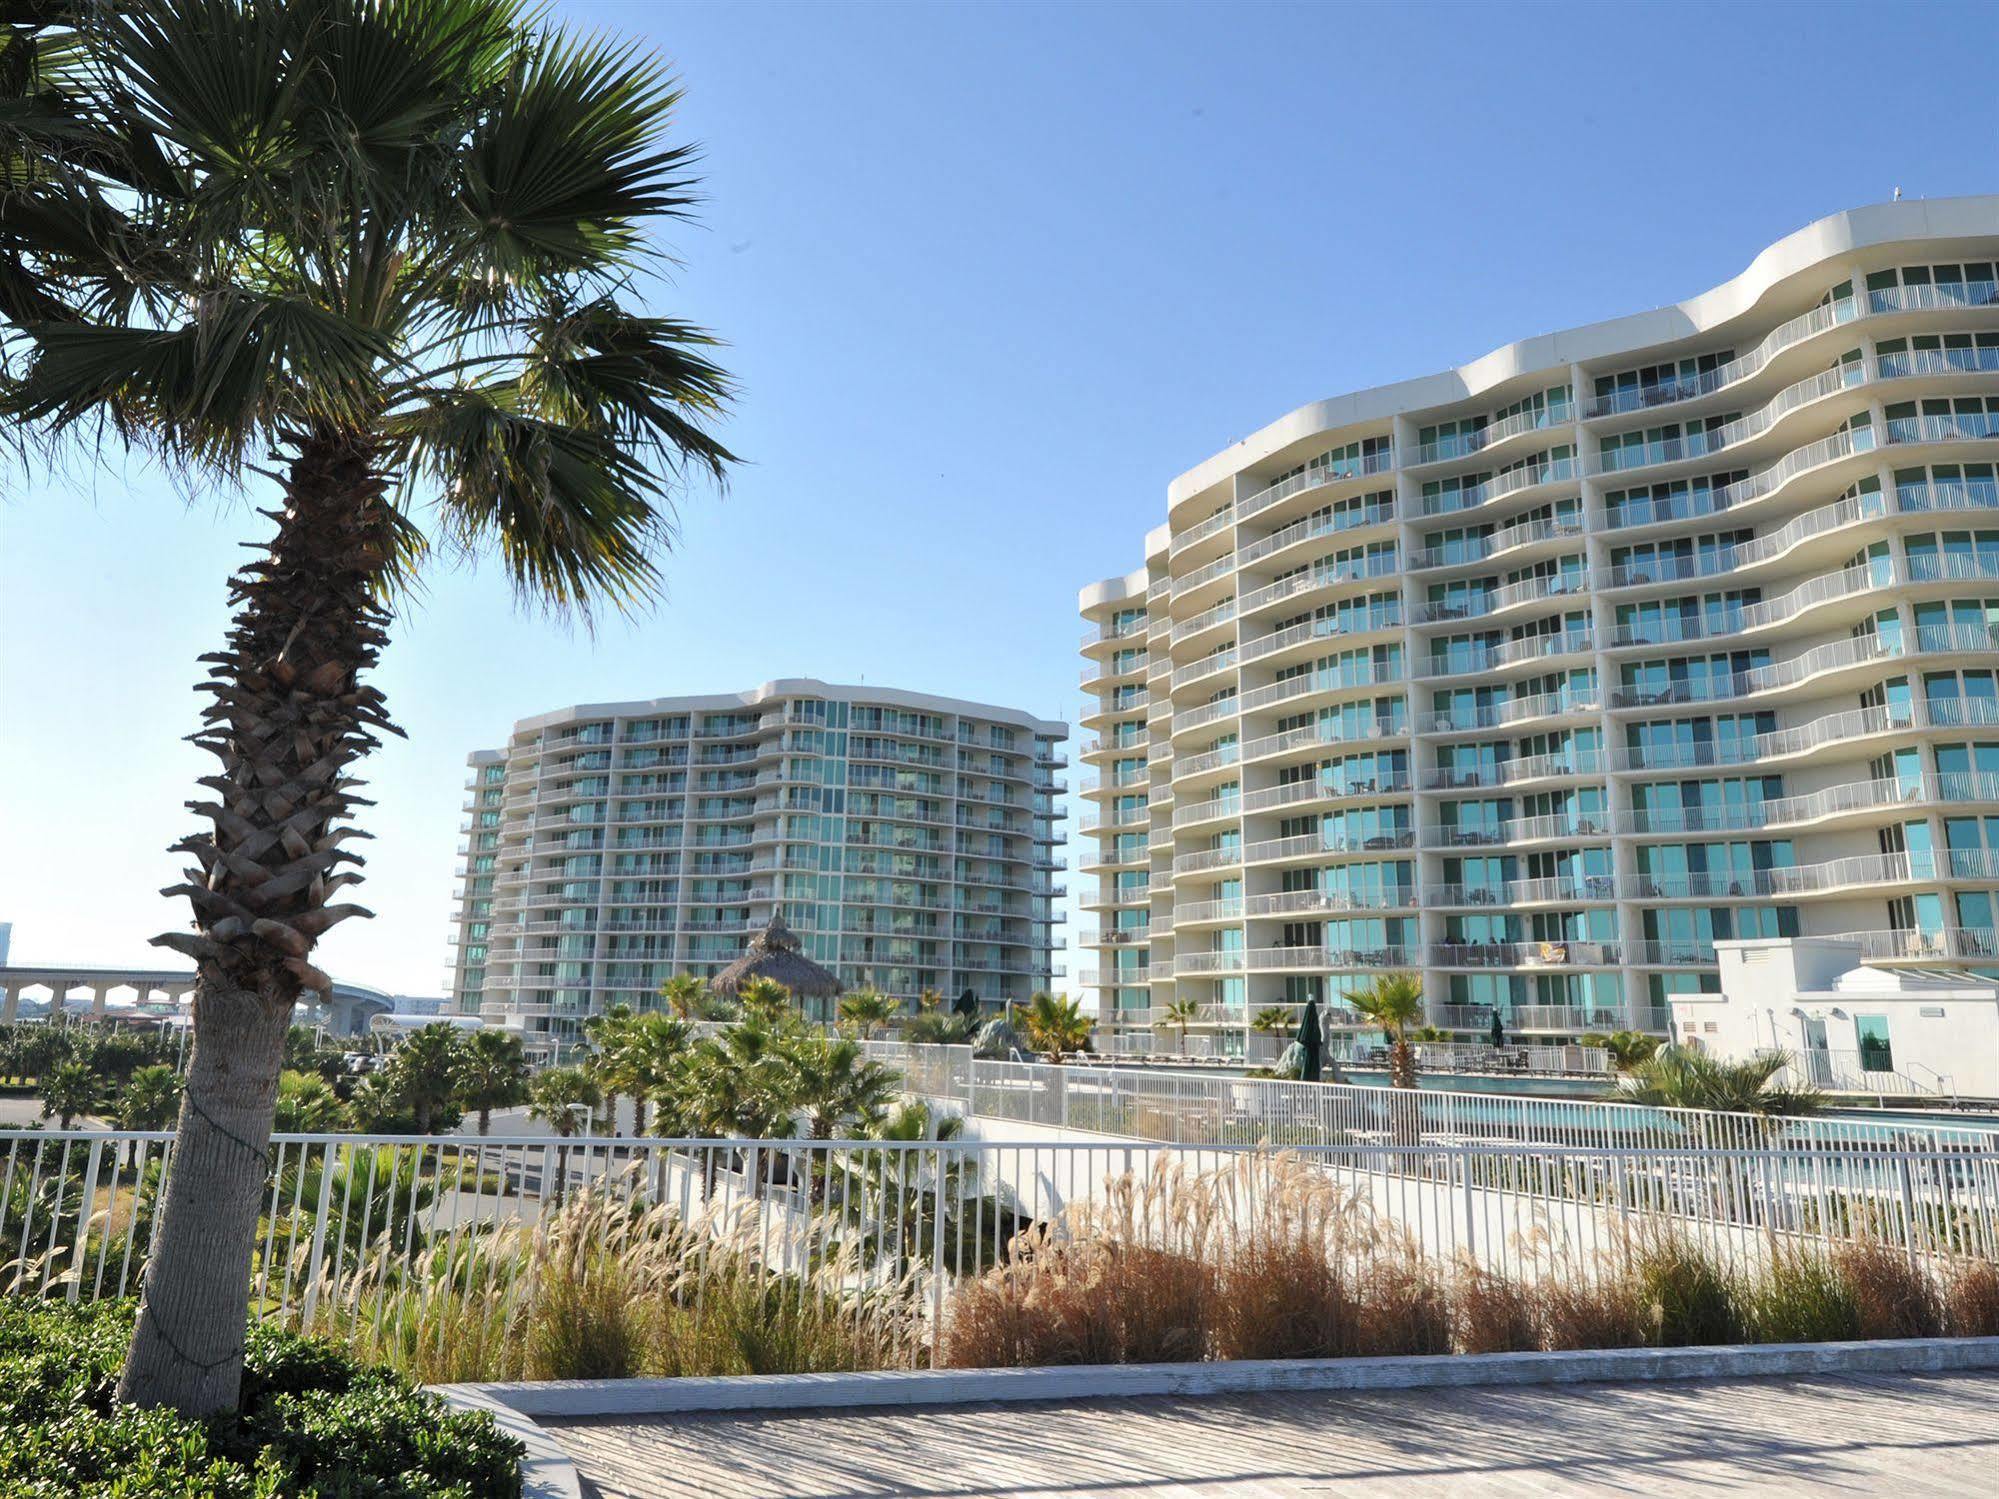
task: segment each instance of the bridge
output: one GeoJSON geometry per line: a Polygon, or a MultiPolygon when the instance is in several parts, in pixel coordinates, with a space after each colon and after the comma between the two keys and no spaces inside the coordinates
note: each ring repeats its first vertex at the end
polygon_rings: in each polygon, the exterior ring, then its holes
{"type": "MultiPolygon", "coordinates": [[[[191,969],[54,964],[0,964],[0,1023],[14,1024],[28,989],[44,990],[48,1016],[83,1012],[71,1001],[78,990],[87,995],[87,1015],[96,1020],[138,1015],[159,1021],[179,1018],[192,999],[197,977],[191,969]],[[114,1007],[113,992],[125,991],[130,997],[114,1007]]],[[[332,1034],[348,1038],[365,1034],[373,1018],[394,1012],[394,998],[380,990],[336,980],[330,996],[311,1007],[332,1034]]]]}

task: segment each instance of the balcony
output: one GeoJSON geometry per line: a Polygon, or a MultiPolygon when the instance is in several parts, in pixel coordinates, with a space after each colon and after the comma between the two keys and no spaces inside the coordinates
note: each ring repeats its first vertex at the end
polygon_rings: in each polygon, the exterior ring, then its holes
{"type": "Polygon", "coordinates": [[[1707,458],[1746,442],[1767,431],[1790,412],[1834,394],[1868,384],[1870,377],[1864,363],[1841,364],[1782,389],[1763,407],[1723,426],[1621,449],[1599,449],[1595,471],[1602,474],[1625,473],[1637,468],[1698,458],[1707,458]]]}
{"type": "Polygon", "coordinates": [[[1878,812],[1897,814],[1912,806],[1966,803],[1999,803],[1999,774],[1978,772],[1924,773],[1831,787],[1812,793],[1731,806],[1636,810],[1619,816],[1620,830],[1639,836],[1786,827],[1853,814],[1878,812]]]}
{"type": "MultiPolygon", "coordinates": [[[[1659,688],[1626,687],[1612,690],[1609,705],[1616,709],[1649,708],[1689,703],[1724,701],[1794,686],[1829,672],[1894,659],[1904,654],[1894,643],[1879,636],[1865,636],[1814,647],[1792,658],[1742,672],[1669,683],[1659,688]]],[[[1938,627],[1947,632],[1959,627],[1938,627]]]]}
{"type": "Polygon", "coordinates": [[[1407,462],[1410,467],[1426,466],[1469,457],[1517,436],[1568,428],[1574,419],[1570,406],[1563,404],[1526,409],[1502,420],[1417,447],[1407,462]]]}
{"type": "Polygon", "coordinates": [[[1619,390],[1590,398],[1582,410],[1586,420],[1650,410],[1717,393],[1758,373],[1778,354],[1800,342],[1832,328],[1849,323],[1862,314],[1854,301],[1849,299],[1822,305],[1773,329],[1755,348],[1717,368],[1689,377],[1619,390]]]}
{"type": "Polygon", "coordinates": [[[1543,779],[1595,777],[1603,774],[1606,762],[1603,752],[1595,749],[1571,749],[1564,751],[1504,761],[1496,764],[1446,768],[1438,767],[1426,773],[1423,784],[1427,790],[1457,790],[1497,787],[1543,779]]]}
{"type": "Polygon", "coordinates": [[[1623,944],[1613,941],[1557,939],[1541,941],[1514,941],[1448,942],[1431,944],[1427,950],[1429,966],[1450,969],[1503,969],[1558,970],[1615,968],[1623,965],[1623,944]]]}
{"type": "Polygon", "coordinates": [[[1526,905],[1609,903],[1619,898],[1616,881],[1609,875],[1574,875],[1491,883],[1447,884],[1423,888],[1422,902],[1425,907],[1490,909],[1526,905]]]}
{"type": "Polygon", "coordinates": [[[1479,484],[1423,497],[1419,511],[1424,518],[1455,514],[1475,509],[1540,486],[1569,482],[1580,477],[1580,467],[1571,455],[1559,458],[1531,461],[1493,475],[1479,484]]]}
{"type": "Polygon", "coordinates": [[[1535,719],[1597,713],[1602,707],[1602,694],[1594,689],[1572,688],[1554,692],[1494,702],[1476,703],[1417,715],[1424,734],[1440,734],[1485,730],[1535,719]]]}
{"type": "Polygon", "coordinates": [[[1280,481],[1236,502],[1234,513],[1238,521],[1245,520],[1293,495],[1348,480],[1388,472],[1394,465],[1394,452],[1390,449],[1307,470],[1280,481]]]}
{"type": "Polygon", "coordinates": [[[1327,516],[1312,516],[1289,524],[1257,540],[1239,546],[1237,554],[1240,566],[1246,566],[1294,545],[1328,535],[1392,523],[1395,518],[1393,503],[1371,502],[1327,516]]]}
{"type": "Polygon", "coordinates": [[[1578,812],[1514,819],[1488,827],[1430,825],[1423,830],[1423,846],[1427,849],[1455,849],[1504,846],[1513,843],[1554,840],[1608,838],[1611,830],[1609,813],[1600,812],[1578,812]]]}
{"type": "Polygon", "coordinates": [[[1952,928],[1944,931],[1884,930],[1843,933],[1836,940],[1858,945],[1863,961],[1905,963],[1975,963],[1988,965],[1999,959],[1999,932],[1989,928],[1952,928]]]}
{"type": "MultiPolygon", "coordinates": [[[[1240,649],[1244,661],[1258,660],[1293,647],[1368,633],[1400,629],[1402,624],[1399,598],[1391,605],[1346,612],[1332,617],[1307,621],[1270,634],[1250,639],[1240,649]]],[[[1228,655],[1233,662],[1236,652],[1230,651],[1228,655]]]]}
{"type": "MultiPolygon", "coordinates": [[[[1234,604],[1225,606],[1246,615],[1307,593],[1365,582],[1399,574],[1401,565],[1393,555],[1370,555],[1329,568],[1312,567],[1243,595],[1234,604]]],[[[1174,640],[1178,643],[1182,627],[1176,626],[1174,640]]],[[[1185,628],[1189,634],[1196,632],[1191,621],[1185,628]]]]}
{"type": "Polygon", "coordinates": [[[1441,547],[1424,548],[1411,555],[1407,564],[1412,571],[1474,565],[1499,554],[1542,542],[1580,537],[1584,530],[1580,518],[1558,517],[1540,518],[1499,529],[1485,536],[1441,547]]]}
{"type": "Polygon", "coordinates": [[[1237,601],[1229,600],[1188,620],[1172,625],[1170,631],[1170,642],[1177,645],[1188,639],[1234,620],[1237,613],[1237,601]]]}

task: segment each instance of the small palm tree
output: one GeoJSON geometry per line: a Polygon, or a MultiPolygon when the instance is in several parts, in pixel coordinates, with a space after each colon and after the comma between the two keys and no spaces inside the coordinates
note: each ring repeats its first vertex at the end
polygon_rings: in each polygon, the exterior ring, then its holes
{"type": "Polygon", "coordinates": [[[690,1044],[691,1032],[687,1022],[674,1016],[652,1013],[637,1017],[621,1043],[621,1075],[635,1103],[634,1135],[646,1133],[648,1102],[665,1094],[671,1087],[679,1057],[690,1044]]]}
{"type": "Polygon", "coordinates": [[[103,1103],[104,1089],[102,1080],[88,1062],[73,1058],[57,1063],[42,1074],[39,1091],[42,1118],[56,1117],[61,1130],[69,1130],[75,1118],[95,1112],[103,1103]]]}
{"type": "Polygon", "coordinates": [[[119,1128],[137,1131],[154,1131],[166,1129],[173,1121],[178,1111],[181,1083],[179,1076],[170,1065],[151,1064],[135,1069],[116,1099],[114,1115],[119,1128]]]}
{"type": "Polygon", "coordinates": [[[1174,1000],[1166,1006],[1164,1012],[1164,1023],[1178,1031],[1180,1039],[1180,1053],[1185,1056],[1187,1049],[1189,1027],[1199,1018],[1199,1003],[1193,1000],[1174,1000]]]}
{"type": "Polygon", "coordinates": [[[893,998],[865,985],[844,995],[839,1002],[838,1015],[842,1021],[859,1030],[863,1040],[871,1039],[876,1031],[891,1022],[899,1012],[899,1006],[893,998]]]}
{"type": "Polygon", "coordinates": [[[660,993],[667,1003],[672,1015],[684,1021],[692,1021],[700,1017],[708,997],[706,984],[697,974],[681,973],[670,978],[661,985],[660,993]]]}
{"type": "Polygon", "coordinates": [[[1625,1030],[1608,1035],[1593,1033],[1581,1037],[1582,1046],[1600,1048],[1606,1052],[1618,1072],[1627,1073],[1654,1055],[1663,1043],[1657,1038],[1644,1033],[1625,1030]]]}
{"type": "Polygon", "coordinates": [[[583,1068],[570,1066],[546,1069],[534,1077],[530,1089],[530,1115],[546,1123],[563,1143],[559,1146],[556,1180],[553,1186],[552,1201],[557,1207],[562,1203],[568,1177],[569,1147],[567,1143],[579,1130],[578,1113],[595,1109],[601,1101],[601,1091],[595,1079],[583,1068]]]}
{"type": "Polygon", "coordinates": [[[943,994],[938,989],[926,987],[921,989],[917,997],[918,1014],[934,1012],[941,1008],[944,998],[943,994]]]}
{"type": "Polygon", "coordinates": [[[1422,1013],[1423,991],[1421,977],[1404,971],[1379,974],[1367,987],[1349,996],[1347,1001],[1351,1008],[1381,1026],[1391,1042],[1390,1082],[1393,1087],[1407,1089],[1417,1088],[1416,1060],[1409,1038],[1411,1029],[1422,1013]]]}
{"type": "Polygon", "coordinates": [[[677,1061],[668,1091],[676,1132],[696,1138],[776,1138],[789,1133],[789,1125],[796,1108],[796,1073],[786,1059],[781,1034],[747,1021],[692,1045],[677,1061]]]}
{"type": "Polygon", "coordinates": [[[347,1102],[350,1118],[360,1131],[371,1134],[402,1133],[414,1128],[406,1102],[386,1072],[374,1072],[363,1077],[351,1090],[347,1102]]]}
{"type": "Polygon", "coordinates": [[[527,1101],[528,1066],[522,1039],[501,1031],[483,1029],[468,1036],[458,1055],[454,1082],[460,1104],[476,1113],[478,1135],[488,1135],[493,1110],[511,1107],[527,1101]]]}
{"type": "Polygon", "coordinates": [[[743,1016],[746,1020],[769,1027],[775,1027],[797,1018],[797,1013],[793,1007],[791,991],[783,984],[773,979],[757,976],[746,980],[738,987],[736,997],[743,1016]]]}
{"type": "Polygon", "coordinates": [[[1792,1064],[1788,1053],[1768,1053],[1742,1061],[1722,1061],[1687,1048],[1667,1044],[1636,1066],[1621,1080],[1615,1096],[1623,1101],[1659,1106],[1782,1117],[1810,1116],[1822,1112],[1829,1103],[1824,1093],[1814,1087],[1779,1084],[1774,1080],[1792,1064]]]}
{"type": "Polygon", "coordinates": [[[809,1034],[788,1041],[782,1054],[791,1074],[787,1090],[802,1119],[806,1138],[825,1141],[852,1127],[864,1128],[887,1109],[900,1092],[900,1076],[894,1070],[865,1058],[854,1041],[809,1034]]]}
{"type": "Polygon", "coordinates": [[[1073,999],[1036,992],[1020,1013],[1020,1020],[1030,1044],[1050,1062],[1059,1064],[1067,1052],[1083,1050],[1087,1046],[1092,1028],[1091,1022],[1073,999]]]}
{"type": "Polygon", "coordinates": [[[1287,1034],[1295,1030],[1300,1020],[1295,1009],[1287,1004],[1260,1008],[1250,1024],[1252,1030],[1262,1033],[1280,1033],[1287,1034]]]}
{"type": "Polygon", "coordinates": [[[610,1132],[617,1134],[617,1101],[629,1090],[630,1078],[623,1050],[635,1014],[627,1004],[616,1003],[600,1014],[589,1017],[583,1022],[582,1033],[590,1054],[585,1064],[598,1083],[610,1132]]]}
{"type": "Polygon", "coordinates": [[[204,827],[182,843],[192,927],[156,938],[196,963],[195,1042],[171,1172],[118,1399],[202,1416],[237,1404],[243,1322],[283,1036],[301,993],[330,987],[312,954],[332,925],[367,912],[341,898],[360,861],[346,846],[361,792],[355,766],[395,726],[369,674],[425,558],[491,550],[521,597],[564,612],[641,605],[656,593],[675,491],[688,475],[721,475],[734,458],[706,429],[730,393],[701,330],[632,305],[660,255],[647,230],[690,205],[689,151],[665,139],[678,91],[643,51],[567,35],[520,0],[124,0],[62,8],[61,46],[44,49],[41,85],[10,101],[0,151],[0,413],[16,436],[71,442],[95,464],[100,443],[121,439],[222,490],[264,473],[278,488],[268,543],[234,578],[232,629],[208,663],[201,747],[218,761],[194,810],[204,827]]]}
{"type": "Polygon", "coordinates": [[[465,1040],[463,1032],[448,1023],[434,1022],[412,1032],[397,1047],[385,1072],[388,1085],[411,1113],[415,1132],[426,1135],[449,1125],[443,1122],[445,1112],[453,1110],[465,1040]]]}
{"type": "MultiPolygon", "coordinates": [[[[310,1134],[334,1132],[343,1128],[347,1118],[347,1109],[331,1085],[317,1073],[288,1070],[279,1075],[273,1128],[278,1132],[310,1134]]],[[[384,1100],[392,1107],[400,1107],[392,1096],[384,1100]]]]}

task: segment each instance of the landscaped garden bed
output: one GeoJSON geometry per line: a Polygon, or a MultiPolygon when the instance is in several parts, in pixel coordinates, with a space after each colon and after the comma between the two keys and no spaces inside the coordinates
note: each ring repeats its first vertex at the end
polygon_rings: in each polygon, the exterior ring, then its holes
{"type": "Polygon", "coordinates": [[[112,1396],[131,1336],[134,1307],[128,1300],[71,1306],[58,1301],[0,1298],[0,1491],[10,1499],[261,1499],[265,1496],[366,1496],[370,1499],[506,1499],[520,1494],[520,1445],[483,1414],[453,1410],[391,1371],[367,1367],[327,1344],[260,1327],[249,1332],[241,1401],[236,1411],[204,1420],[113,1404],[112,1396]]]}

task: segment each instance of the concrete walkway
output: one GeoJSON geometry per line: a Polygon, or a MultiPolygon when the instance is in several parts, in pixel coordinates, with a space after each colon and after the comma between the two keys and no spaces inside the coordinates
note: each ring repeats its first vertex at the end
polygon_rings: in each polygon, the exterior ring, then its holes
{"type": "Polygon", "coordinates": [[[1226,1499],[1319,1495],[1798,1495],[1991,1496],[1999,1463],[1999,1374],[1956,1374],[1239,1396],[756,1414],[711,1414],[541,1423],[562,1443],[600,1499],[867,1499],[880,1495],[967,1499],[1003,1496],[1127,1496],[1131,1499],[1226,1499]]]}

